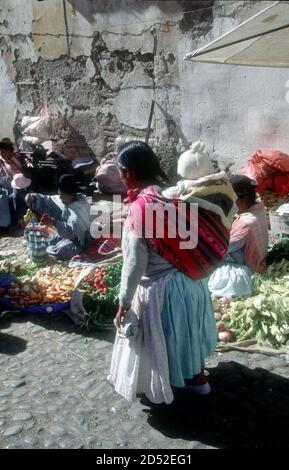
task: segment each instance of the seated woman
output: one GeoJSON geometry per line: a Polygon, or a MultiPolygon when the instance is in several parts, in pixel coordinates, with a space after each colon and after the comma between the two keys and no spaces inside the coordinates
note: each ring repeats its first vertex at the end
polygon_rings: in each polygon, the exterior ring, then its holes
{"type": "Polygon", "coordinates": [[[230,179],[232,185],[238,197],[236,201],[239,211],[233,223],[230,235],[230,243],[228,252],[223,265],[212,274],[209,281],[209,288],[213,296],[219,297],[226,296],[242,296],[251,295],[252,291],[252,273],[265,271],[266,265],[266,259],[268,248],[268,229],[265,208],[262,202],[257,202],[256,187],[256,183],[252,180],[245,176],[237,175],[230,179]]]}
{"type": "Polygon", "coordinates": [[[59,196],[47,196],[31,193],[26,196],[26,202],[29,208],[36,212],[46,213],[50,216],[50,220],[55,226],[57,234],[47,240],[49,244],[47,250],[48,254],[55,257],[60,260],[67,260],[87,249],[90,239],[90,207],[85,196],[77,192],[77,185],[73,175],[68,174],[63,176],[59,179],[58,186],[59,196]]]}
{"type": "Polygon", "coordinates": [[[22,167],[21,158],[19,154],[14,151],[14,145],[12,141],[8,138],[3,138],[0,142],[0,182],[1,186],[11,189],[11,182],[13,177],[17,174],[22,172],[22,167]]]}
{"type": "Polygon", "coordinates": [[[8,198],[12,193],[11,181],[16,174],[22,172],[22,168],[21,159],[20,155],[14,151],[14,145],[12,141],[8,138],[3,138],[0,142],[0,228],[6,228],[15,223],[14,216],[14,210],[12,200],[8,198]]]}

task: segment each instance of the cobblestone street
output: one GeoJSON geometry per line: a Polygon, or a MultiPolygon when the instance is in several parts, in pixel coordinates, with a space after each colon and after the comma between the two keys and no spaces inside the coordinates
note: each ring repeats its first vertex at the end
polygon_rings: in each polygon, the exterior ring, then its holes
{"type": "MultiPolygon", "coordinates": [[[[135,403],[129,403],[117,395],[105,380],[108,374],[114,336],[114,329],[89,334],[77,329],[64,314],[40,316],[14,314],[0,320],[0,448],[99,448],[184,449],[289,447],[288,423],[289,417],[289,366],[284,357],[267,356],[263,354],[238,352],[216,353],[207,365],[212,392],[209,397],[202,397],[177,389],[175,401],[171,406],[151,404],[141,396],[135,403]]],[[[2,238],[2,252],[12,244],[4,246],[7,240],[2,238]]]]}

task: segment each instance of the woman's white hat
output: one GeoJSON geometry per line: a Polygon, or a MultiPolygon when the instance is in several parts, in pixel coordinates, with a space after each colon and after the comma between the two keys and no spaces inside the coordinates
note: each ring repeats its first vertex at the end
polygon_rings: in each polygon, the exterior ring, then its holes
{"type": "Polygon", "coordinates": [[[192,144],[190,149],[183,153],[180,157],[178,161],[177,171],[178,175],[185,179],[191,180],[195,180],[214,173],[214,166],[208,154],[205,150],[205,146],[203,142],[198,141],[192,144]]]}
{"type": "Polygon", "coordinates": [[[31,184],[31,179],[25,177],[22,173],[17,173],[19,174],[15,174],[11,183],[11,186],[16,189],[24,189],[28,188],[31,184]]]}

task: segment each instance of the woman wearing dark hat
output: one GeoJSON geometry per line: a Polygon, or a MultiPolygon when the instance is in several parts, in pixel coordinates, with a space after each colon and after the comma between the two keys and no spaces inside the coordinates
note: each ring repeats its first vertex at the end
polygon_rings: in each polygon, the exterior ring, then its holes
{"type": "Polygon", "coordinates": [[[58,196],[47,196],[31,193],[26,196],[26,204],[35,212],[48,213],[54,224],[57,234],[49,239],[49,245],[47,249],[48,254],[62,260],[70,259],[86,249],[88,245],[90,237],[89,231],[90,229],[90,208],[85,195],[78,193],[78,188],[74,176],[70,174],[65,174],[59,179],[58,186],[58,196]]]}
{"type": "Polygon", "coordinates": [[[236,296],[250,295],[252,292],[252,274],[255,272],[262,272],[266,267],[266,258],[268,250],[268,229],[266,213],[263,203],[257,200],[256,187],[257,185],[255,181],[242,174],[231,177],[230,181],[238,198],[236,202],[239,212],[234,221],[232,227],[230,234],[230,244],[224,265],[215,271],[211,276],[209,282],[209,288],[213,296],[219,297],[226,296],[236,296]]]}
{"type": "Polygon", "coordinates": [[[15,153],[14,149],[14,145],[12,141],[8,138],[3,138],[0,142],[0,228],[6,228],[10,226],[11,222],[13,223],[14,210],[12,202],[10,198],[12,191],[11,183],[14,176],[22,172],[22,167],[19,154],[15,153]]]}
{"type": "Polygon", "coordinates": [[[13,177],[17,174],[22,173],[22,169],[21,158],[19,154],[15,152],[13,142],[8,138],[3,138],[0,142],[0,184],[3,186],[10,186],[11,181],[13,177]]]}

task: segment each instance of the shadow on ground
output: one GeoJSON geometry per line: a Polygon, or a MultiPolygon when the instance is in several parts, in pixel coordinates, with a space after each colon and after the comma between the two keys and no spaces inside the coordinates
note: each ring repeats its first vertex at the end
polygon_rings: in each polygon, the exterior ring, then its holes
{"type": "Polygon", "coordinates": [[[175,400],[172,405],[153,405],[143,398],[141,403],[150,406],[148,420],[149,424],[167,437],[192,441],[197,441],[210,446],[227,449],[256,448],[289,448],[289,380],[259,368],[253,370],[234,362],[220,363],[218,367],[209,370],[212,393],[207,396],[199,396],[190,392],[175,388],[175,400]]]}
{"type": "MultiPolygon", "coordinates": [[[[8,311],[10,312],[5,313],[3,318],[0,318],[0,328],[1,330],[8,327],[12,323],[21,323],[30,322],[44,328],[45,330],[69,333],[74,333],[84,338],[94,338],[98,340],[103,340],[114,344],[115,334],[115,328],[112,322],[110,326],[97,329],[99,330],[88,331],[77,326],[75,326],[68,316],[63,312],[59,312],[51,314],[43,314],[39,315],[8,311]]],[[[1,306],[0,311],[1,313],[1,306]]]]}
{"type": "Polygon", "coordinates": [[[0,230],[0,238],[4,237],[11,238],[22,237],[24,232],[24,230],[20,228],[14,227],[5,228],[1,227],[0,230]]]}
{"type": "Polygon", "coordinates": [[[26,349],[27,343],[28,342],[23,339],[12,335],[0,332],[0,354],[12,355],[16,355],[22,352],[26,349]]]}

